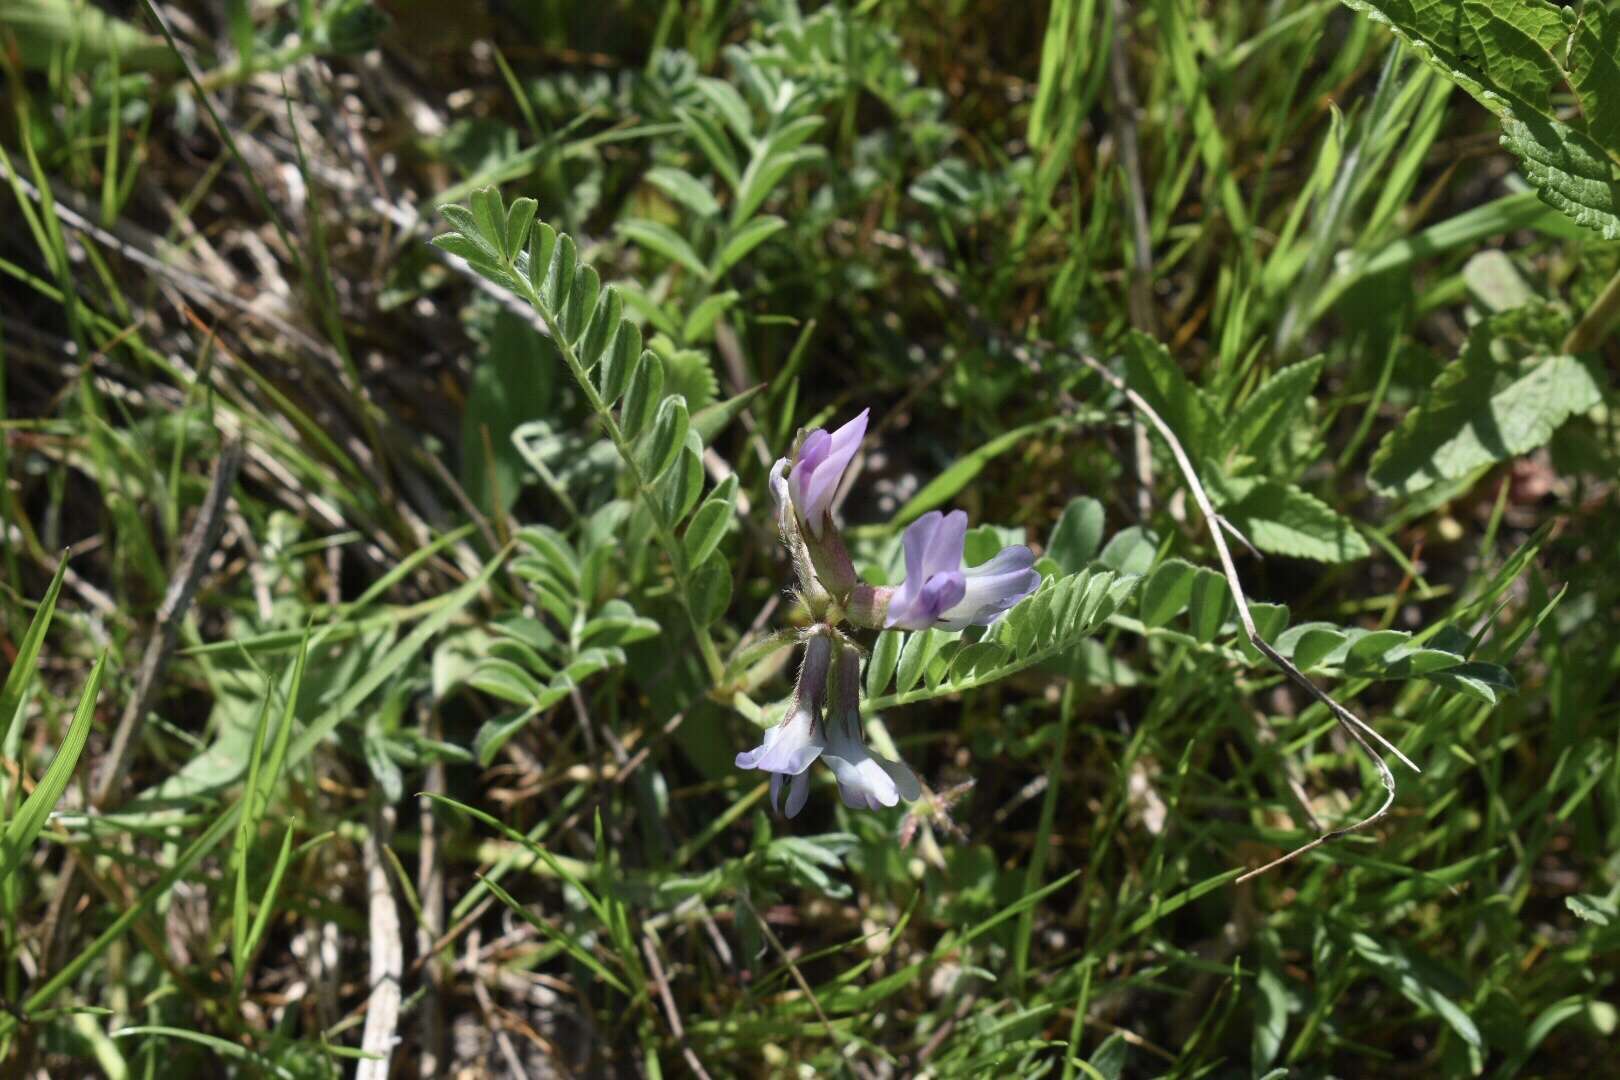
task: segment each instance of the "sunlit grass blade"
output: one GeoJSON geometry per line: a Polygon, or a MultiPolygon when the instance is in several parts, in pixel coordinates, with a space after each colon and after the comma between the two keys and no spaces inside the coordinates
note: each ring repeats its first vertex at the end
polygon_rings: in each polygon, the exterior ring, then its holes
{"type": "Polygon", "coordinates": [[[18,648],[3,687],[0,691],[0,745],[4,745],[13,726],[19,718],[26,693],[34,674],[43,641],[52,619],[67,567],[67,557],[63,556],[44,597],[39,604],[18,648]]]}
{"type": "Polygon", "coordinates": [[[66,788],[89,736],[107,657],[103,654],[92,669],[69,727],[45,774],[8,824],[4,836],[0,840],[0,882],[7,879],[31,847],[66,788]]]}
{"type": "Polygon", "coordinates": [[[145,1035],[184,1040],[203,1046],[221,1057],[241,1062],[256,1072],[264,1072],[286,1080],[297,1080],[295,1074],[273,1061],[235,1042],[202,1032],[160,1025],[149,1025],[123,1028],[109,1034],[115,1039],[145,1035]]]}
{"type": "Polygon", "coordinates": [[[632,996],[629,988],[615,975],[574,936],[561,929],[550,925],[535,915],[494,882],[481,878],[482,883],[504,905],[522,918],[538,931],[559,945],[571,956],[585,966],[604,982],[626,996],[632,996]]]}

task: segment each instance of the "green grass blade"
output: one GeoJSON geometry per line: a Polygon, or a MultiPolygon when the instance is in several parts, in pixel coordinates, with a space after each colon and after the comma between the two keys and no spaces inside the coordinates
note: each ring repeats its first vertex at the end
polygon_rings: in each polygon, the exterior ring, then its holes
{"type": "Polygon", "coordinates": [[[0,745],[4,744],[14,724],[19,718],[25,695],[32,678],[45,635],[51,622],[67,567],[67,557],[63,556],[44,598],[40,603],[18,649],[18,653],[0,693],[0,745]]]}
{"type": "Polygon", "coordinates": [[[0,882],[7,879],[32,845],[64,791],[87,741],[94,715],[106,661],[105,652],[93,667],[66,735],[44,776],[10,822],[0,843],[0,882]]]}

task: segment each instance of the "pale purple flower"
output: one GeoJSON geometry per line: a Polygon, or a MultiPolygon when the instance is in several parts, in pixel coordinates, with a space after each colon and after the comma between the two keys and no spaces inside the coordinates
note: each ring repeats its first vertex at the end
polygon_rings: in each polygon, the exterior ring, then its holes
{"type": "Polygon", "coordinates": [[[819,758],[832,768],[844,805],[856,809],[878,809],[919,798],[922,789],[910,767],[871,753],[865,745],[859,702],[860,654],[854,646],[844,642],[837,646],[837,672],[830,684],[828,679],[834,645],[830,637],[821,633],[809,638],[795,696],[784,719],[766,733],[760,746],[735,756],[736,767],[771,773],[771,805],[789,818],[796,816],[807,802],[810,766],[819,758]],[[822,720],[830,686],[836,688],[837,701],[822,720]]]}
{"type": "Polygon", "coordinates": [[[804,526],[814,538],[821,539],[833,500],[847,467],[857,451],[866,431],[870,409],[866,409],[853,419],[830,434],[824,429],[816,429],[805,438],[793,462],[788,482],[791,499],[804,526]]]}
{"type": "Polygon", "coordinates": [[[833,644],[825,634],[819,634],[807,640],[805,655],[793,701],[782,721],[767,731],[760,746],[736,755],[735,766],[744,769],[758,769],[772,774],[771,793],[773,806],[778,805],[784,783],[787,788],[786,805],[779,808],[790,819],[802,809],[808,794],[807,770],[827,747],[821,719],[833,644]]]}
{"type": "Polygon", "coordinates": [[[840,648],[836,682],[838,699],[829,717],[823,761],[833,770],[844,805],[853,809],[875,810],[894,806],[899,800],[913,801],[920,797],[921,787],[914,773],[904,762],[891,760],[871,753],[865,744],[859,706],[859,652],[846,643],[840,648]]]}
{"type": "Polygon", "coordinates": [[[907,528],[903,540],[906,568],[905,580],[889,599],[884,625],[890,628],[960,630],[971,624],[988,625],[1037,588],[1041,577],[1033,568],[1034,555],[1025,545],[1009,545],[987,562],[975,567],[962,566],[968,517],[962,510],[947,515],[935,510],[920,517],[907,528]]]}

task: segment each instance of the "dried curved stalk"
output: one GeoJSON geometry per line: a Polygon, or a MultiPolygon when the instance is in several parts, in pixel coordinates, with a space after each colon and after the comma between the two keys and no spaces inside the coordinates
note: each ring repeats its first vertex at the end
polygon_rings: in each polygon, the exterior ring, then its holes
{"type": "MultiPolygon", "coordinates": [[[[1258,634],[1224,534],[1231,526],[1215,511],[1191,461],[1175,433],[1146,400],[1110,369],[1089,355],[1044,342],[1042,346],[1074,357],[1124,396],[1137,411],[1150,422],[1168,446],[1198,506],[1219,557],[1245,636],[1250,644],[1297,685],[1321,702],[1374,763],[1386,794],[1378,810],[1354,823],[1327,831],[1307,843],[1235,879],[1240,884],[1288,862],[1336,838],[1366,828],[1383,818],[1392,806],[1397,792],[1394,775],[1380,753],[1369,742],[1367,736],[1417,773],[1422,771],[1405,754],[1316,684],[1258,634]]],[[[1030,366],[1040,366],[1020,350],[1020,359],[1030,366]]]]}

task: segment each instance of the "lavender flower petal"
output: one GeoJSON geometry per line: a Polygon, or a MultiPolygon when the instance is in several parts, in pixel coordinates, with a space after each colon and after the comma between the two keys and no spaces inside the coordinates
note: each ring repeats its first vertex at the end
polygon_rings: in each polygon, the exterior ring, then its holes
{"type": "Polygon", "coordinates": [[[790,494],[805,528],[818,540],[822,535],[833,499],[843,478],[844,473],[859,447],[867,428],[870,410],[866,409],[830,435],[823,429],[815,430],[804,440],[789,477],[790,494]]]}
{"type": "Polygon", "coordinates": [[[965,588],[959,600],[942,613],[936,625],[945,630],[958,630],[972,624],[989,625],[1038,587],[1041,579],[1039,573],[1033,569],[1034,557],[1029,548],[1020,545],[1006,547],[986,563],[964,570],[965,588]]]}
{"type": "Polygon", "coordinates": [[[1040,575],[1032,569],[1034,556],[1024,545],[1009,546],[980,567],[962,568],[967,520],[965,512],[957,511],[944,515],[936,511],[917,518],[902,537],[908,575],[889,602],[884,625],[913,631],[932,627],[954,631],[973,624],[988,625],[1039,585],[1040,575]]]}
{"type": "Polygon", "coordinates": [[[761,770],[776,774],[797,776],[804,773],[827,746],[819,719],[825,699],[826,679],[831,660],[832,642],[824,635],[815,635],[808,640],[793,703],[784,719],[766,733],[760,746],[736,755],[735,764],[737,768],[761,770]]]}
{"type": "Polygon", "coordinates": [[[913,800],[920,796],[921,790],[914,774],[904,763],[890,760],[871,753],[863,742],[860,717],[857,712],[845,715],[832,725],[827,750],[821,759],[833,770],[843,804],[853,809],[875,810],[894,806],[902,799],[913,800]]]}
{"type": "Polygon", "coordinates": [[[871,754],[865,744],[859,708],[859,653],[848,646],[840,650],[837,674],[837,700],[828,725],[827,748],[821,759],[833,769],[842,801],[849,808],[874,810],[893,806],[903,798],[910,800],[918,797],[922,791],[912,771],[906,765],[871,754]]]}
{"type": "Polygon", "coordinates": [[[772,806],[786,817],[791,819],[797,815],[806,803],[809,789],[809,781],[808,772],[785,778],[782,774],[772,774],[770,796],[772,806]],[[785,805],[781,804],[780,795],[784,783],[787,788],[787,796],[785,805]]]}

